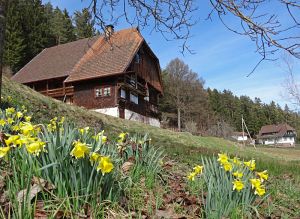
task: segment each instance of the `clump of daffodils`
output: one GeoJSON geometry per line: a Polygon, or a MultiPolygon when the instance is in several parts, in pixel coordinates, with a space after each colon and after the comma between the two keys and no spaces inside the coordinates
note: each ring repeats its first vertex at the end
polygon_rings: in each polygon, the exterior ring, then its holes
{"type": "Polygon", "coordinates": [[[232,182],[233,186],[232,189],[238,192],[242,191],[246,186],[247,184],[251,184],[251,187],[254,192],[255,195],[263,196],[266,192],[265,187],[262,183],[266,180],[268,179],[268,175],[267,170],[265,170],[261,172],[254,172],[256,168],[256,163],[254,159],[252,159],[248,161],[241,162],[239,158],[237,157],[230,158],[227,154],[223,153],[224,154],[218,154],[218,158],[217,160],[219,163],[221,168],[225,171],[232,175],[234,179],[232,182]],[[247,181],[246,178],[250,176],[250,180],[247,181]],[[255,176],[259,176],[256,179],[255,176]]]}
{"type": "Polygon", "coordinates": [[[202,174],[203,170],[203,166],[199,165],[196,165],[193,169],[193,171],[189,173],[187,177],[189,179],[187,180],[194,181],[195,181],[195,177],[201,174],[202,174]]]}

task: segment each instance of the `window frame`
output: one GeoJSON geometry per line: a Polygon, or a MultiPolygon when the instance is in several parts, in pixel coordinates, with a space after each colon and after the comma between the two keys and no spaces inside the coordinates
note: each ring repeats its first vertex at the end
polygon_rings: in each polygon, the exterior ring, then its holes
{"type": "Polygon", "coordinates": [[[134,93],[135,92],[130,92],[130,97],[129,98],[130,102],[135,104],[138,105],[139,105],[139,98],[138,94],[134,93]],[[136,97],[136,100],[138,101],[135,101],[131,98],[132,96],[136,97]]]}
{"type": "Polygon", "coordinates": [[[111,97],[112,95],[112,90],[111,86],[106,86],[102,87],[95,87],[94,92],[95,99],[96,98],[104,98],[111,97]],[[105,91],[107,88],[109,92],[108,91],[108,95],[105,95],[105,91]],[[101,95],[97,95],[97,91],[98,89],[101,95]]]}

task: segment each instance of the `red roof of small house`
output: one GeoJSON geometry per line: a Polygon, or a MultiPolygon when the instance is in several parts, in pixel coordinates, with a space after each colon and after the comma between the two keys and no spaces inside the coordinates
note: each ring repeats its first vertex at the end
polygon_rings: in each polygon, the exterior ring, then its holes
{"type": "MultiPolygon", "coordinates": [[[[103,36],[80,40],[73,42],[57,46],[44,50],[30,62],[14,76],[11,78],[14,80],[21,83],[26,83],[65,76],[66,78],[65,82],[68,83],[120,74],[124,73],[132,61],[135,55],[143,44],[146,43],[144,39],[137,28],[130,28],[114,32],[108,40],[103,36]]],[[[150,84],[162,93],[161,80],[159,83],[150,84]]],[[[157,61],[158,63],[160,62],[148,46],[153,56],[157,61]]],[[[158,64],[158,72],[160,68],[158,64]]]]}
{"type": "Polygon", "coordinates": [[[295,130],[294,128],[287,124],[280,124],[276,125],[268,125],[262,126],[262,127],[259,133],[258,138],[271,137],[280,137],[284,136],[287,132],[287,131],[291,131],[294,132],[295,130]]]}

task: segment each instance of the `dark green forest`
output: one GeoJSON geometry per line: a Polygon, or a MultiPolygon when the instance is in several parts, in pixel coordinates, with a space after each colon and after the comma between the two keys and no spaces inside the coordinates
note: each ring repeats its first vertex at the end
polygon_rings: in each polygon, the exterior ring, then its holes
{"type": "MultiPolygon", "coordinates": [[[[164,94],[160,101],[160,109],[162,113],[162,123],[164,127],[187,131],[195,134],[208,135],[227,137],[234,131],[241,131],[241,121],[242,115],[245,120],[251,135],[255,137],[262,125],[272,124],[287,123],[293,127],[300,131],[300,118],[299,113],[293,112],[286,105],[283,110],[279,105],[274,102],[268,104],[264,103],[258,98],[252,99],[247,96],[236,96],[229,90],[219,91],[215,89],[204,89],[204,80],[201,78],[180,59],[173,59],[163,71],[164,94]]],[[[7,11],[4,53],[4,63],[6,67],[13,74],[15,73],[45,48],[101,34],[96,30],[92,15],[86,8],[81,11],[77,11],[72,15],[65,9],[54,8],[51,3],[43,4],[41,0],[10,0],[7,11]]]]}
{"type": "Polygon", "coordinates": [[[57,7],[54,9],[51,3],[43,4],[41,0],[10,0],[8,3],[6,19],[5,45],[4,48],[4,65],[12,71],[12,73],[15,73],[45,48],[72,41],[83,38],[94,36],[96,32],[93,21],[92,16],[86,8],[81,11],[77,11],[71,16],[66,9],[62,10],[57,7]]]}

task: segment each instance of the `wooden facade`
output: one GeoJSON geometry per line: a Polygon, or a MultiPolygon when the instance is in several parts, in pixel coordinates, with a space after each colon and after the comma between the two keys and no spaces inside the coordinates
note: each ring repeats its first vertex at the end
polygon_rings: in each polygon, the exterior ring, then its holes
{"type": "MultiPolygon", "coordinates": [[[[47,72],[47,79],[40,76],[47,70],[39,67],[43,65],[49,65],[50,60],[45,59],[57,56],[58,52],[67,54],[73,51],[72,45],[65,44],[65,48],[59,46],[48,51],[43,52],[16,75],[15,80],[24,84],[45,95],[65,102],[101,112],[100,109],[117,109],[117,116],[121,118],[127,118],[130,111],[134,116],[141,115],[143,119],[148,118],[156,119],[159,123],[160,114],[158,110],[158,104],[159,98],[162,94],[162,82],[159,62],[157,58],[143,39],[137,29],[133,30],[129,29],[115,34],[115,42],[111,42],[115,48],[111,49],[110,45],[103,38],[96,39],[91,48],[77,57],[77,61],[73,60],[69,60],[60,67],[59,59],[52,62],[58,76],[61,68],[67,70],[68,64],[70,69],[68,74],[63,74],[59,77],[51,77],[51,68],[47,72]],[[33,71],[37,71],[35,75],[30,75],[33,71]],[[36,76],[41,80],[34,80],[36,76]],[[104,51],[96,52],[101,49],[104,51]],[[121,68],[125,69],[118,72],[121,68]],[[126,56],[129,62],[126,62],[126,56]],[[138,46],[138,50],[134,49],[138,46]],[[28,79],[29,75],[32,79],[28,79]]],[[[84,46],[78,43],[78,47],[84,48],[84,46]]]]}

